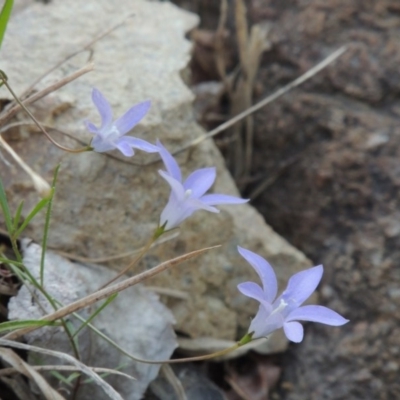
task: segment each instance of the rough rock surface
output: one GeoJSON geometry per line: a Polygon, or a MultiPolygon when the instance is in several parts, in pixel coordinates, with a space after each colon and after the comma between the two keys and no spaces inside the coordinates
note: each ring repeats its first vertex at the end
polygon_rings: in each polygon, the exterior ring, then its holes
{"type": "Polygon", "coordinates": [[[308,398],[322,400],[389,399],[400,398],[399,372],[400,336],[400,211],[400,148],[399,109],[400,5],[398,1],[333,0],[325,1],[259,1],[253,0],[253,20],[267,19],[274,25],[270,38],[273,46],[270,53],[265,55],[261,78],[266,94],[295,78],[341,45],[348,44],[350,48],[338,61],[304,85],[258,114],[255,148],[257,152],[254,170],[266,177],[277,176],[276,182],[268,187],[255,203],[266,219],[277,231],[314,260],[324,263],[326,272],[321,292],[324,303],[345,315],[352,322],[338,330],[314,324],[310,325],[302,345],[292,349],[292,356],[288,358],[285,380],[290,381],[292,390],[284,398],[292,400],[308,398]]]}
{"type": "MultiPolygon", "coordinates": [[[[47,5],[35,4],[15,15],[5,40],[0,65],[9,75],[10,83],[19,94],[41,74],[67,55],[89,42],[93,37],[130,13],[135,13],[130,20],[94,45],[92,58],[96,66],[95,70],[36,104],[35,111],[42,120],[82,139],[89,140],[83,124],[84,119],[98,121],[98,116],[91,102],[90,93],[93,86],[101,90],[110,101],[117,117],[134,103],[148,98],[152,100],[152,110],[134,134],[153,142],[159,137],[171,150],[204,133],[193,119],[192,103],[193,95],[185,85],[180,75],[189,61],[191,44],[183,37],[199,21],[194,15],[183,11],[168,3],[127,0],[118,2],[118,7],[106,0],[68,1],[56,0],[47,5]]],[[[109,256],[135,249],[145,243],[157,224],[159,215],[167,200],[168,189],[158,174],[159,163],[144,168],[133,164],[150,158],[140,155],[128,160],[92,153],[69,155],[55,148],[39,133],[25,129],[5,136],[16,151],[50,182],[55,165],[61,164],[49,240],[50,247],[89,257],[109,256]]],[[[238,294],[236,286],[239,282],[256,278],[250,268],[239,256],[235,247],[239,244],[265,256],[275,266],[281,286],[291,274],[310,265],[305,256],[272,231],[250,205],[225,207],[218,216],[200,212],[183,224],[179,237],[152,250],[139,268],[149,268],[170,257],[205,246],[223,243],[222,248],[160,275],[150,284],[189,292],[189,300],[166,299],[177,320],[176,328],[192,337],[208,336],[232,340],[245,331],[257,305],[238,294]]],[[[222,158],[213,143],[207,142],[178,156],[184,175],[197,168],[215,165],[219,173],[214,192],[237,194],[235,186],[224,166],[222,158]]],[[[36,203],[37,197],[26,175],[16,167],[1,166],[1,176],[14,209],[23,198],[26,211],[36,203]]],[[[90,55],[88,50],[71,59],[39,84],[39,89],[85,64],[90,55]]],[[[37,217],[29,227],[27,235],[37,240],[41,239],[44,219],[37,217]]],[[[269,349],[275,351],[286,347],[282,335],[275,335],[269,343],[269,349]]],[[[52,133],[66,145],[80,147],[74,140],[52,133]]],[[[127,265],[125,260],[110,265],[116,268],[127,265]]],[[[1,98],[10,97],[2,87],[1,98]]]]}
{"type": "MultiPolygon", "coordinates": [[[[169,359],[177,345],[175,334],[172,326],[174,319],[171,312],[159,301],[159,297],[139,284],[119,293],[115,299],[92,320],[92,324],[102,333],[115,342],[123,349],[135,357],[152,360],[162,360],[169,359]]],[[[141,399],[149,384],[158,374],[161,365],[139,363],[126,356],[93,331],[84,327],[76,338],[82,363],[92,366],[119,369],[135,379],[110,374],[106,379],[125,400],[134,400],[141,399]]],[[[51,296],[66,305],[93,292],[112,278],[112,271],[100,266],[92,264],[73,263],[49,250],[46,254],[44,269],[44,286],[51,296]]],[[[10,320],[27,320],[38,319],[43,316],[43,308],[48,314],[54,310],[43,296],[37,292],[32,285],[29,289],[25,284],[8,304],[10,320]],[[32,297],[32,291],[40,302],[40,307],[32,297]]],[[[36,330],[25,336],[28,344],[61,352],[72,353],[71,344],[63,329],[54,327],[36,330]]],[[[26,239],[21,242],[24,264],[34,277],[39,281],[42,248],[26,239]]],[[[76,399],[108,399],[102,388],[94,384],[86,383],[81,386],[76,399]]],[[[63,364],[62,360],[36,354],[31,351],[29,359],[31,364],[63,364]]],[[[79,314],[87,320],[102,303],[92,304],[89,310],[83,310],[79,314]]],[[[68,318],[69,325],[77,330],[81,327],[82,322],[75,318],[68,318]]],[[[46,377],[55,387],[62,383],[49,373],[46,377]]]]}

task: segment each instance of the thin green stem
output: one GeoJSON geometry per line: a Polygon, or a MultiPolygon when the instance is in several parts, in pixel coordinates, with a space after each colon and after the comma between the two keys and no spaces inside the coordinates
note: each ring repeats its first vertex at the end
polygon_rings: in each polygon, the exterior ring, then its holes
{"type": "Polygon", "coordinates": [[[18,262],[21,263],[22,263],[22,257],[18,248],[17,240],[12,233],[11,235],[10,233],[10,239],[13,251],[16,257],[18,262]]]}
{"type": "Polygon", "coordinates": [[[213,353],[200,356],[191,357],[187,358],[183,358],[177,359],[167,360],[160,362],[152,362],[152,364],[162,363],[163,364],[172,364],[188,362],[194,361],[198,361],[207,360],[225,355],[232,352],[242,346],[239,342],[234,345],[230,347],[213,353]]]}
{"type": "Polygon", "coordinates": [[[44,230],[42,246],[42,250],[40,266],[40,284],[43,288],[44,280],[44,271],[45,255],[47,247],[47,242],[49,230],[51,215],[52,207],[55,191],[56,183],[60,166],[59,164],[55,170],[52,183],[52,189],[51,196],[48,203],[46,213],[44,230]]]}

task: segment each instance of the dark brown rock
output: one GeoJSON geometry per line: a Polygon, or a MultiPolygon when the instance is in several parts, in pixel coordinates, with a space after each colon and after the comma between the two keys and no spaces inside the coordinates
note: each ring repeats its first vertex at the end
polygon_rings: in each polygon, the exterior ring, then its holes
{"type": "MultiPolygon", "coordinates": [[[[395,0],[246,0],[252,23],[269,22],[272,27],[269,37],[271,49],[264,54],[257,88],[263,87],[262,98],[295,79],[340,46],[347,44],[348,50],[336,62],[288,95],[257,113],[252,176],[253,181],[244,194],[258,194],[252,202],[263,214],[269,224],[317,263],[325,263],[325,273],[320,292],[324,303],[352,320],[341,329],[309,324],[303,345],[293,345],[286,359],[285,374],[281,387],[287,391],[282,398],[287,400],[380,399],[400,399],[399,369],[400,339],[400,127],[399,123],[400,109],[400,2],[395,0]],[[261,186],[267,187],[260,195],[261,186]]],[[[196,0],[195,4],[205,26],[210,29],[214,11],[206,0],[196,0]]]]}
{"type": "Polygon", "coordinates": [[[400,337],[399,333],[400,311],[400,179],[399,70],[400,46],[398,40],[400,29],[399,3],[394,1],[313,1],[282,1],[253,1],[253,18],[273,18],[272,51],[265,56],[261,77],[266,94],[295,78],[341,45],[348,44],[350,48],[339,60],[301,87],[257,114],[254,173],[262,177],[248,192],[254,191],[261,181],[274,176],[278,178],[253,202],[274,228],[317,263],[325,264],[324,283],[321,290],[323,302],[351,320],[350,324],[338,329],[310,323],[303,345],[292,348],[287,360],[285,386],[293,389],[286,393],[285,399],[400,399],[399,370],[400,337]]]}

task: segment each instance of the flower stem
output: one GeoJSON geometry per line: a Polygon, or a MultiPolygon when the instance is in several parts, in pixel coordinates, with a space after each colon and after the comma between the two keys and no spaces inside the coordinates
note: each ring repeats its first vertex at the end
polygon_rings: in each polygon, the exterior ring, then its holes
{"type": "Polygon", "coordinates": [[[173,364],[197,361],[209,360],[210,359],[222,356],[231,352],[232,352],[242,346],[239,341],[232,346],[219,351],[204,355],[191,357],[175,359],[164,360],[154,361],[130,356],[131,358],[138,362],[146,364],[173,364]]]}
{"type": "Polygon", "coordinates": [[[42,133],[47,137],[49,141],[62,150],[73,153],[79,153],[88,151],[92,149],[89,145],[85,147],[80,149],[71,149],[64,146],[58,143],[53,139],[29,110],[18,97],[12,89],[8,83],[8,79],[5,73],[0,69],[0,79],[7,88],[16,101],[19,105],[29,116],[42,133]]]}
{"type": "Polygon", "coordinates": [[[200,356],[191,357],[187,358],[173,359],[162,363],[179,363],[195,361],[199,361],[206,360],[222,356],[232,352],[242,346],[239,342],[234,345],[230,347],[213,353],[200,356]]]}

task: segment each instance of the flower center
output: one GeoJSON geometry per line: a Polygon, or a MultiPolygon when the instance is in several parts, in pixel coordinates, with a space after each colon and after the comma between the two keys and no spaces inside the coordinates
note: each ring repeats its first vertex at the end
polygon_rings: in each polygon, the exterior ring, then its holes
{"type": "Polygon", "coordinates": [[[289,305],[285,300],[281,299],[280,302],[280,304],[274,309],[270,315],[272,315],[276,313],[278,313],[282,311],[284,309],[289,305]]]}
{"type": "Polygon", "coordinates": [[[185,200],[191,197],[192,193],[192,190],[191,189],[187,189],[185,192],[185,200]]]}
{"type": "Polygon", "coordinates": [[[103,130],[104,131],[103,138],[109,142],[114,143],[120,137],[120,133],[117,128],[113,125],[112,125],[103,130]]]}

